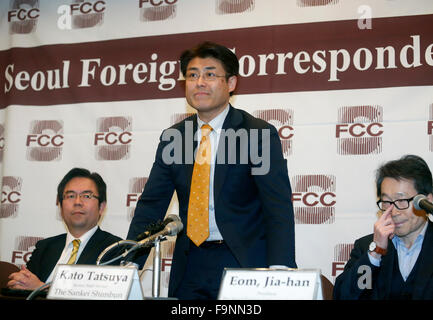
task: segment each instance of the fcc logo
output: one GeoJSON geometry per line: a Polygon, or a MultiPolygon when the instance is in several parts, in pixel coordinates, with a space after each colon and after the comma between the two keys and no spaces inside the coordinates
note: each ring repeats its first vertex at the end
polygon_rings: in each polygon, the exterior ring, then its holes
{"type": "Polygon", "coordinates": [[[129,184],[128,192],[126,200],[126,205],[128,212],[128,220],[131,221],[134,215],[134,213],[136,206],[137,201],[138,201],[141,194],[148,179],[148,177],[135,177],[130,179],[129,184]]]}
{"type": "Polygon", "coordinates": [[[383,118],[383,109],[379,106],[354,106],[350,107],[341,107],[338,111],[338,119],[336,127],[337,149],[337,153],[341,155],[361,155],[378,154],[382,152],[383,118]]]}
{"type": "Polygon", "coordinates": [[[10,8],[7,14],[8,18],[9,28],[9,34],[26,34],[33,33],[36,29],[37,22],[40,15],[39,4],[39,0],[11,0],[9,9],[10,8]]]}
{"type": "Polygon", "coordinates": [[[18,265],[22,264],[26,264],[29,260],[34,249],[36,243],[40,240],[45,239],[41,237],[18,236],[15,240],[15,249],[12,253],[11,263],[18,264],[18,265]]]}
{"type": "Polygon", "coordinates": [[[146,22],[151,21],[160,21],[164,20],[173,19],[176,17],[177,7],[177,3],[181,0],[139,0],[140,17],[140,21],[146,22]]]}
{"type": "Polygon", "coordinates": [[[89,28],[99,26],[103,24],[104,18],[104,14],[106,7],[105,1],[93,1],[73,0],[70,6],[70,14],[72,18],[72,29],[78,29],[89,28]]]}
{"type": "Polygon", "coordinates": [[[127,160],[130,156],[130,145],[132,141],[132,121],[131,117],[103,117],[97,119],[96,128],[96,132],[94,137],[95,157],[98,160],[127,160]]]}
{"type": "Polygon", "coordinates": [[[266,110],[256,110],[253,114],[254,116],[266,121],[275,126],[278,132],[282,146],[282,150],[285,157],[292,154],[292,146],[294,133],[293,124],[293,110],[287,109],[270,109],[266,110]]]}
{"type": "Polygon", "coordinates": [[[22,178],[15,176],[4,176],[2,180],[2,191],[0,211],[0,218],[14,218],[17,216],[19,205],[19,203],[21,200],[22,178]]]}
{"type": "Polygon", "coordinates": [[[336,177],[332,175],[295,175],[292,180],[293,184],[292,200],[294,205],[295,223],[300,224],[328,224],[333,223],[335,219],[336,192],[336,177]]]}
{"type": "Polygon", "coordinates": [[[340,274],[338,273],[344,270],[345,263],[349,260],[350,256],[350,254],[354,246],[354,244],[350,243],[341,243],[334,246],[334,260],[332,264],[332,277],[336,277],[340,274]]]}
{"type": "Polygon", "coordinates": [[[26,155],[26,159],[30,161],[59,161],[62,159],[63,133],[63,121],[59,120],[35,120],[30,123],[29,135],[27,135],[26,142],[27,151],[26,155]]]}
{"type": "Polygon", "coordinates": [[[219,15],[232,14],[237,13],[250,12],[254,10],[255,6],[255,0],[216,0],[216,13],[219,15]]]}

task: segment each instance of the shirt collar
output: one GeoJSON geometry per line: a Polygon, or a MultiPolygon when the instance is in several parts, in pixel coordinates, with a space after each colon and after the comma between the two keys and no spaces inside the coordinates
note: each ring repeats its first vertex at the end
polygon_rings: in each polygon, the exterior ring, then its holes
{"type": "MultiPolygon", "coordinates": [[[[218,131],[221,130],[225,119],[229,111],[230,107],[229,103],[224,110],[216,117],[213,119],[208,123],[212,128],[214,131],[218,131]]],[[[200,118],[197,114],[197,118],[198,128],[200,128],[207,123],[200,119],[200,118]]]]}
{"type": "Polygon", "coordinates": [[[87,243],[96,231],[98,227],[98,225],[96,225],[96,226],[89,230],[80,237],[78,238],[75,237],[68,231],[66,239],[66,244],[69,245],[71,244],[74,239],[79,239],[80,241],[80,248],[84,248],[87,243]]]}
{"type": "MultiPolygon", "coordinates": [[[[416,244],[421,243],[422,243],[428,226],[428,222],[426,221],[423,228],[420,233],[415,240],[413,244],[409,250],[413,248],[416,244]]],[[[396,236],[394,237],[393,237],[392,241],[395,247],[397,248],[398,245],[403,245],[401,246],[405,247],[403,242],[400,237],[396,236]]]]}

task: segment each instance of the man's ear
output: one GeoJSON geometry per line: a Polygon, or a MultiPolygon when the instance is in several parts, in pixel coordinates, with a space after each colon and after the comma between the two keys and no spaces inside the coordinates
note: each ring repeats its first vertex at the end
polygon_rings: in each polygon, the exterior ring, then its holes
{"type": "Polygon", "coordinates": [[[99,204],[99,218],[101,218],[106,207],[106,202],[103,202],[99,204]]]}
{"type": "Polygon", "coordinates": [[[229,92],[233,92],[235,90],[237,83],[237,76],[233,75],[234,76],[229,77],[227,81],[229,89],[229,92]]]}

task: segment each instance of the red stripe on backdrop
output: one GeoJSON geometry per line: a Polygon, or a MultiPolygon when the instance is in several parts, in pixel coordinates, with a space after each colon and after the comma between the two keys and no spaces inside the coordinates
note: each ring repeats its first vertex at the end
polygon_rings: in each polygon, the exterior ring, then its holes
{"type": "Polygon", "coordinates": [[[360,29],[357,20],[352,20],[249,28],[147,37],[84,43],[51,45],[29,48],[14,48],[0,52],[0,85],[2,89],[0,99],[0,109],[12,104],[23,105],[49,105],[74,103],[173,98],[183,97],[183,82],[180,76],[178,58],[183,50],[205,40],[215,41],[234,49],[240,61],[240,80],[236,93],[240,94],[368,88],[433,85],[433,75],[433,15],[373,19],[371,29],[360,29]]]}

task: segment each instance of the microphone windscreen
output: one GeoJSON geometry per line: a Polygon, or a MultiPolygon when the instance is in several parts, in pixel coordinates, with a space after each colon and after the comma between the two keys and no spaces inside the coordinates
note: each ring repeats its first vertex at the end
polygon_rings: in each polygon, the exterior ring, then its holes
{"type": "Polygon", "coordinates": [[[167,224],[165,224],[159,220],[155,222],[150,224],[149,224],[145,227],[145,231],[137,236],[136,241],[140,241],[162,230],[163,230],[166,225],[167,224]]]}
{"type": "Polygon", "coordinates": [[[415,196],[413,200],[415,209],[418,210],[423,210],[423,208],[421,208],[420,203],[423,199],[426,199],[426,196],[421,194],[417,194],[419,195],[415,196]]]}
{"type": "Polygon", "coordinates": [[[182,232],[183,227],[183,223],[179,220],[180,221],[175,221],[171,222],[166,226],[166,230],[168,231],[167,235],[172,236],[177,235],[181,230],[182,232]]]}
{"type": "Polygon", "coordinates": [[[164,220],[164,225],[166,225],[171,222],[176,221],[180,221],[180,217],[177,215],[173,214],[169,214],[169,216],[168,214],[164,220]]]}

